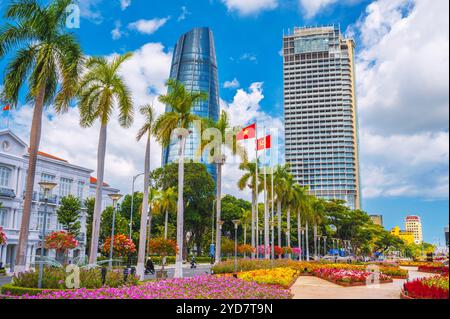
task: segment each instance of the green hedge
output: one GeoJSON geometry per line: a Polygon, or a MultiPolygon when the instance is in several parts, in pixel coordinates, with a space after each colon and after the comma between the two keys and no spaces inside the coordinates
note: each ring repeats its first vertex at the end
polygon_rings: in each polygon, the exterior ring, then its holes
{"type": "MultiPolygon", "coordinates": [[[[197,257],[195,258],[197,263],[210,263],[211,259],[210,257],[205,257],[201,256],[203,257],[197,257]]],[[[150,256],[152,261],[155,265],[161,265],[161,260],[163,259],[159,256],[150,256]]],[[[175,264],[176,258],[175,256],[169,256],[167,257],[166,258],[166,265],[171,264],[175,264]]],[[[190,256],[188,259],[188,262],[190,262],[191,258],[190,256]]]]}
{"type": "Polygon", "coordinates": [[[20,296],[28,294],[29,295],[33,295],[31,296],[37,295],[45,291],[60,291],[57,289],[48,289],[28,288],[19,287],[12,285],[14,284],[7,284],[1,287],[0,288],[1,294],[4,295],[20,296]]]}

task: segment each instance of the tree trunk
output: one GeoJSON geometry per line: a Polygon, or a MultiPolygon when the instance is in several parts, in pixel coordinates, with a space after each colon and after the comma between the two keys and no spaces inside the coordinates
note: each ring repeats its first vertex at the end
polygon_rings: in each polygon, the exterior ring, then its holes
{"type": "Polygon", "coordinates": [[[143,199],[141,215],[140,230],[139,248],[138,255],[138,262],[136,272],[137,274],[143,281],[144,277],[145,264],[146,248],[146,238],[147,236],[146,227],[149,209],[149,193],[150,159],[151,135],[149,132],[148,136],[145,154],[144,173],[144,184],[143,199]]]}
{"type": "Polygon", "coordinates": [[[222,164],[220,163],[216,163],[217,173],[217,184],[216,205],[216,251],[215,262],[216,264],[220,262],[221,260],[221,242],[222,234],[220,230],[220,226],[219,224],[221,221],[221,193],[222,171],[222,164]]]}
{"type": "Polygon", "coordinates": [[[266,260],[270,259],[270,251],[269,224],[269,211],[268,207],[269,205],[268,201],[267,186],[266,167],[264,167],[264,256],[266,260]]]}
{"type": "Polygon", "coordinates": [[[32,203],[34,186],[36,171],[37,158],[39,149],[42,127],[42,117],[44,106],[45,90],[45,86],[39,90],[38,98],[37,96],[33,113],[32,125],[30,135],[29,157],[28,164],[28,170],[26,183],[24,204],[18,243],[16,261],[16,265],[14,271],[15,273],[24,272],[26,268],[27,253],[32,203]]]}
{"type": "Polygon", "coordinates": [[[298,221],[297,224],[297,232],[298,242],[299,254],[298,259],[301,260],[302,258],[301,245],[302,247],[301,242],[302,238],[301,233],[301,216],[300,209],[297,214],[298,221]]]}
{"type": "Polygon", "coordinates": [[[282,224],[281,226],[282,220],[282,204],[280,200],[278,200],[277,203],[277,208],[278,226],[278,246],[281,247],[282,247],[282,224]]]}
{"type": "Polygon", "coordinates": [[[166,209],[165,216],[165,220],[164,233],[164,237],[167,241],[168,235],[168,215],[169,215],[167,210],[166,209]]]}
{"type": "MultiPolygon", "coordinates": [[[[291,221],[290,208],[288,208],[287,213],[287,232],[286,236],[287,242],[287,247],[291,247],[291,238],[290,234],[291,230],[291,221]]],[[[288,253],[288,258],[291,259],[291,255],[289,254],[288,253]]]]}
{"type": "Polygon", "coordinates": [[[310,258],[309,251],[309,225],[307,220],[306,222],[305,231],[306,247],[305,246],[306,250],[306,260],[309,261],[309,256],[310,258]]]}
{"type": "Polygon", "coordinates": [[[314,256],[316,259],[317,255],[317,225],[318,224],[314,223],[314,227],[313,231],[314,235],[314,256]]]}
{"type": "Polygon", "coordinates": [[[97,261],[99,238],[100,227],[102,210],[102,202],[104,175],[104,167],[106,150],[107,132],[107,125],[103,124],[102,123],[100,131],[97,158],[97,183],[94,209],[92,229],[92,235],[90,252],[89,261],[90,264],[95,264],[97,261]]]}
{"type": "Polygon", "coordinates": [[[184,162],[185,148],[186,138],[183,134],[180,138],[180,149],[178,171],[178,192],[177,215],[177,240],[178,250],[176,256],[176,262],[175,269],[174,278],[183,278],[183,270],[182,266],[183,262],[184,226],[184,162]]]}
{"type": "MultiPolygon", "coordinates": [[[[254,249],[256,249],[256,241],[255,234],[256,228],[255,230],[256,211],[257,210],[256,203],[256,194],[255,190],[252,190],[252,210],[251,229],[251,244],[254,249]]],[[[252,255],[252,259],[256,258],[255,257],[255,252],[253,252],[252,255]]]]}

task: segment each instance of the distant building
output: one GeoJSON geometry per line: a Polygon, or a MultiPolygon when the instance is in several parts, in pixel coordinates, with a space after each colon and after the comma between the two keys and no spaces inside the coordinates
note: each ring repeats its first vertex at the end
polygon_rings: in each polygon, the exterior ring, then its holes
{"type": "Polygon", "coordinates": [[[419,216],[407,216],[405,222],[405,230],[414,234],[414,242],[417,244],[421,244],[423,241],[423,232],[421,220],[419,216]]]}
{"type": "Polygon", "coordinates": [[[414,233],[413,232],[403,231],[402,229],[401,231],[399,226],[395,226],[391,231],[391,234],[401,239],[406,243],[408,244],[412,244],[415,243],[414,233]]]}
{"type": "MultiPolygon", "coordinates": [[[[218,70],[213,33],[209,27],[200,27],[191,30],[181,36],[175,45],[170,74],[170,78],[182,82],[188,91],[202,91],[208,93],[208,99],[204,101],[199,101],[195,103],[192,110],[193,114],[200,117],[217,121],[219,117],[220,107],[218,70]]],[[[187,161],[193,160],[198,150],[201,143],[201,133],[194,128],[193,131],[187,138],[185,149],[185,157],[187,161]]],[[[162,164],[164,165],[178,161],[179,155],[179,142],[177,138],[173,138],[168,147],[163,149],[162,164]]],[[[207,169],[216,181],[216,166],[202,158],[202,163],[206,164],[207,169]]],[[[166,113],[171,111],[170,106],[166,106],[166,113]]]]}
{"type": "Polygon", "coordinates": [[[345,38],[338,25],[325,27],[296,27],[292,33],[283,36],[283,65],[286,163],[290,164],[292,174],[296,182],[309,187],[311,193],[322,198],[344,200],[351,209],[361,209],[361,201],[359,163],[358,122],[355,80],[354,55],[355,44],[353,40],[345,38]]]}
{"type": "Polygon", "coordinates": [[[377,225],[383,226],[383,216],[381,215],[371,215],[369,216],[374,224],[377,225]]]}
{"type": "MultiPolygon", "coordinates": [[[[113,204],[113,202],[109,196],[111,194],[117,194],[121,191],[119,189],[113,188],[107,183],[103,183],[102,205],[102,212],[106,207],[114,205],[113,204]]],[[[90,179],[89,184],[89,198],[95,198],[96,194],[97,180],[96,178],[91,176],[90,179]]]]}
{"type": "Polygon", "coordinates": [[[449,226],[448,226],[444,228],[445,236],[445,238],[446,246],[449,247],[449,226]]]}
{"type": "MultiPolygon", "coordinates": [[[[82,201],[92,196],[92,181],[91,174],[93,170],[72,164],[62,158],[39,151],[38,156],[32,206],[31,210],[30,229],[28,242],[26,264],[27,269],[34,264],[35,256],[40,254],[40,237],[44,221],[44,198],[38,183],[42,181],[57,183],[56,188],[52,190],[48,200],[46,229],[48,233],[63,230],[57,219],[56,211],[60,204],[61,198],[70,195],[76,196],[82,201]]],[[[7,237],[7,245],[0,246],[0,260],[12,273],[14,269],[23,210],[24,195],[29,158],[28,145],[10,130],[0,131],[0,202],[2,206],[0,210],[0,225],[3,229],[7,237]]],[[[82,209],[80,218],[81,228],[80,234],[77,239],[80,245],[74,250],[69,251],[69,258],[84,257],[86,248],[86,216],[85,209],[82,209]]],[[[106,198],[107,194],[118,190],[107,187],[104,191],[104,205],[109,204],[106,198]]],[[[45,255],[54,258],[55,251],[45,251],[45,255]]]]}

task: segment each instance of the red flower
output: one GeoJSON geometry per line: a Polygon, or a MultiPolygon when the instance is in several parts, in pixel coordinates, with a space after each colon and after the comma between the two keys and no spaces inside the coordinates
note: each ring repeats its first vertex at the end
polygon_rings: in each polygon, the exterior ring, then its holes
{"type": "Polygon", "coordinates": [[[0,245],[5,245],[7,243],[7,239],[6,235],[3,231],[3,229],[4,228],[0,227],[0,245]]]}
{"type": "MultiPolygon", "coordinates": [[[[126,235],[120,234],[118,234],[114,236],[113,250],[113,254],[115,254],[119,256],[120,257],[136,252],[136,247],[133,241],[129,239],[126,235]]],[[[108,237],[105,241],[105,242],[103,246],[103,251],[107,254],[109,254],[110,250],[111,242],[111,237],[108,237]]]]}
{"type": "Polygon", "coordinates": [[[45,247],[48,249],[54,249],[58,251],[65,251],[67,250],[76,248],[78,245],[78,243],[74,236],[64,231],[58,231],[52,233],[45,238],[45,247]]]}

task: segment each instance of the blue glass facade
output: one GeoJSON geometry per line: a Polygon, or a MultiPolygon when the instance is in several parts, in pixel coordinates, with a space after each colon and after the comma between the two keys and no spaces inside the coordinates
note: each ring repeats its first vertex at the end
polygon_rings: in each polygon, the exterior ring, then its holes
{"type": "MultiPolygon", "coordinates": [[[[216,121],[218,120],[220,110],[219,101],[219,93],[218,70],[213,35],[212,31],[206,27],[194,29],[181,36],[175,47],[171,68],[170,77],[183,83],[188,91],[203,91],[208,93],[208,100],[196,103],[193,109],[193,113],[204,118],[210,118],[216,121]]],[[[194,129],[187,139],[185,157],[187,161],[192,160],[200,144],[200,134],[194,129]]],[[[169,163],[178,161],[179,151],[179,143],[177,139],[173,139],[168,147],[163,150],[163,165],[169,163]]],[[[205,163],[209,172],[216,180],[216,174],[215,165],[205,163]]],[[[166,112],[170,111],[170,107],[166,107],[166,112]]]]}

